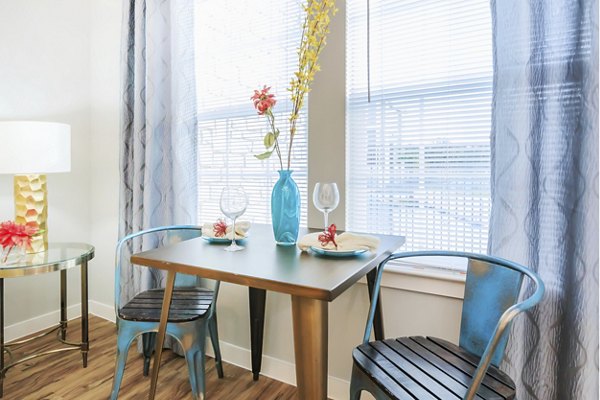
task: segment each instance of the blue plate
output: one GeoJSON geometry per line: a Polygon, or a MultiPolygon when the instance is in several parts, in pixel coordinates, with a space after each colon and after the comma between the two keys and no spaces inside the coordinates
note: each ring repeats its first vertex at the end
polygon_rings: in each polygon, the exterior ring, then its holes
{"type": "MultiPolygon", "coordinates": [[[[201,238],[210,243],[216,243],[214,244],[221,243],[231,243],[232,240],[229,238],[213,237],[201,236],[201,238]]],[[[244,238],[240,238],[236,239],[237,242],[245,240],[248,236],[247,234],[244,238]]]]}
{"type": "Polygon", "coordinates": [[[320,247],[310,246],[310,249],[317,254],[322,255],[333,257],[351,257],[359,255],[368,251],[368,249],[344,250],[333,250],[321,248],[320,247]]]}

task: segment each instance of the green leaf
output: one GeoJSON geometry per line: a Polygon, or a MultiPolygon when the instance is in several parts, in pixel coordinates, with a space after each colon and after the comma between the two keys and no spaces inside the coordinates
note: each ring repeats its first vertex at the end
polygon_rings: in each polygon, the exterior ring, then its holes
{"type": "Polygon", "coordinates": [[[275,143],[276,137],[274,133],[270,132],[266,134],[264,138],[264,144],[265,148],[270,149],[275,143]]]}
{"type": "Polygon", "coordinates": [[[260,160],[264,160],[269,158],[272,155],[273,151],[273,150],[260,154],[254,156],[260,160]]]}

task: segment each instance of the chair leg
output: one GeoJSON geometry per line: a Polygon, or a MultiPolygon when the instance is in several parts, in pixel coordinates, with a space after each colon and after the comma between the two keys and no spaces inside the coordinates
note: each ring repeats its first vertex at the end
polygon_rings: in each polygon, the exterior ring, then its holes
{"type": "Polygon", "coordinates": [[[361,394],[362,389],[360,383],[361,379],[361,375],[360,377],[361,372],[357,369],[356,365],[353,365],[350,386],[350,400],[360,400],[361,394]]]}
{"type": "Polygon", "coordinates": [[[205,397],[205,365],[204,361],[205,355],[203,343],[196,346],[186,352],[185,356],[188,367],[189,378],[193,397],[194,400],[203,400],[205,397]]]}
{"type": "Polygon", "coordinates": [[[224,377],[219,341],[218,332],[217,317],[216,312],[208,322],[208,325],[210,337],[214,352],[215,358],[215,366],[217,371],[218,377],[220,379],[224,377]]]}
{"type": "Polygon", "coordinates": [[[142,334],[142,342],[144,363],[143,366],[143,375],[148,377],[149,373],[151,357],[153,353],[155,346],[156,336],[156,332],[150,332],[142,334]]]}
{"type": "MultiPolygon", "coordinates": [[[[113,386],[110,398],[112,400],[117,400],[125,368],[129,348],[135,336],[127,333],[131,332],[124,332],[118,335],[117,340],[117,351],[115,371],[113,379],[113,386]]],[[[120,328],[122,328],[122,324],[120,328]]]]}
{"type": "Polygon", "coordinates": [[[363,390],[369,392],[375,399],[380,400],[392,400],[392,398],[381,389],[372,381],[370,377],[354,364],[353,366],[350,387],[350,400],[359,400],[361,396],[361,393],[363,390]]]}

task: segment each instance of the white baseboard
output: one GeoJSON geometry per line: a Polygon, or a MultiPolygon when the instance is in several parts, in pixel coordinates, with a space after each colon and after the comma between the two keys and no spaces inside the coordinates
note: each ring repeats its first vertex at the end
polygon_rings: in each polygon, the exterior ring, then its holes
{"type": "MultiPolygon", "coordinates": [[[[5,327],[5,337],[7,342],[43,330],[56,324],[60,318],[60,310],[52,312],[5,327]]],[[[263,354],[261,375],[292,385],[296,386],[295,367],[293,363],[263,354]]],[[[249,349],[243,348],[227,342],[219,341],[223,360],[229,363],[251,371],[251,353],[249,349]]],[[[347,399],[349,395],[349,382],[340,378],[328,376],[328,397],[335,400],[347,399]]],[[[89,313],[115,323],[114,307],[95,301],[89,301],[89,313]]],[[[80,317],[80,303],[68,307],[67,311],[68,319],[80,317]]],[[[207,342],[207,354],[214,357],[212,346],[207,342]]]]}
{"type": "MultiPolygon", "coordinates": [[[[263,355],[262,359],[261,374],[268,377],[294,386],[296,385],[295,366],[293,363],[266,355],[263,355]]],[[[251,350],[243,348],[227,342],[220,341],[220,346],[223,360],[230,364],[235,365],[250,371],[251,369],[251,350]]],[[[340,378],[328,376],[328,397],[335,400],[349,399],[349,382],[340,378]]],[[[209,356],[214,357],[212,346],[207,341],[206,351],[209,356]]]]}
{"type": "MultiPolygon", "coordinates": [[[[4,330],[6,342],[12,341],[49,328],[58,324],[60,320],[60,309],[54,311],[6,326],[4,330]]],[[[114,308],[110,306],[94,301],[89,301],[89,313],[110,321],[114,323],[115,319],[114,308]]],[[[81,305],[78,303],[67,307],[67,319],[70,320],[81,316],[81,305]]]]}
{"type": "Polygon", "coordinates": [[[328,397],[335,400],[348,399],[350,395],[350,382],[336,377],[328,376],[328,397]]]}
{"type": "Polygon", "coordinates": [[[115,315],[115,310],[114,306],[101,303],[90,299],[89,303],[89,312],[94,315],[114,323],[116,322],[115,315]]]}
{"type": "MultiPolygon", "coordinates": [[[[27,320],[22,321],[4,327],[5,341],[7,342],[18,339],[31,334],[41,331],[58,324],[60,320],[60,310],[56,310],[27,320]]],[[[79,317],[81,315],[80,308],[80,304],[77,304],[67,307],[67,319],[71,319],[79,317]]]]}

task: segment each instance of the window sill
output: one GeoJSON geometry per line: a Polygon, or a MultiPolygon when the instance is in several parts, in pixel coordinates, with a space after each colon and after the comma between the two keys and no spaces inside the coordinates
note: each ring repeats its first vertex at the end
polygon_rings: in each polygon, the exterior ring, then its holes
{"type": "MultiPolygon", "coordinates": [[[[466,277],[466,273],[462,271],[445,269],[425,264],[390,262],[386,267],[382,279],[382,287],[453,298],[462,300],[464,295],[464,288],[466,277]]],[[[362,278],[359,282],[366,284],[366,279],[362,278]]]]}

